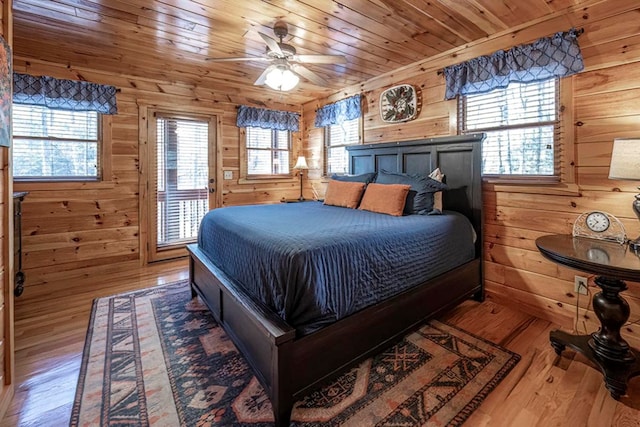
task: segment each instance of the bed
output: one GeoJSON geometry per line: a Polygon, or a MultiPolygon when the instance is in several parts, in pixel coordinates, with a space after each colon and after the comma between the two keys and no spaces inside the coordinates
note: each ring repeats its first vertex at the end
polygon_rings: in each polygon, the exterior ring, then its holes
{"type": "MultiPolygon", "coordinates": [[[[288,426],[294,402],[317,384],[387,346],[426,320],[451,308],[470,297],[480,300],[484,297],[481,263],[482,256],[480,151],[483,134],[469,135],[349,147],[350,174],[385,171],[428,175],[437,165],[445,172],[448,189],[442,192],[444,215],[388,218],[384,215],[362,211],[356,212],[358,224],[373,222],[374,229],[387,231],[386,245],[401,245],[402,241],[389,240],[397,231],[394,227],[403,222],[411,222],[412,228],[423,227],[423,223],[435,223],[437,229],[463,230],[468,227],[477,238],[469,243],[470,248],[446,249],[447,237],[435,239],[434,248],[459,255],[451,264],[436,257],[432,260],[423,260],[420,247],[413,250],[416,257],[409,266],[398,270],[387,268],[364,274],[358,268],[327,272],[325,267],[316,267],[316,260],[303,257],[310,245],[320,248],[335,237],[318,235],[318,230],[312,227],[305,233],[288,234],[286,225],[301,217],[325,218],[341,217],[340,208],[325,206],[318,202],[262,206],[254,217],[265,217],[271,225],[264,236],[256,237],[257,229],[246,207],[220,209],[217,221],[226,221],[230,231],[248,227],[229,237],[234,243],[210,244],[223,237],[203,224],[198,244],[189,245],[191,286],[194,296],[199,295],[251,365],[272,403],[276,425],[288,426]],[[294,246],[305,244],[303,249],[289,250],[290,259],[295,259],[295,269],[283,274],[269,270],[252,253],[254,245],[274,254],[287,243],[294,246]],[[368,277],[388,286],[379,286],[372,291],[361,291],[368,277]],[[246,254],[244,265],[237,262],[238,255],[227,251],[246,254]],[[434,262],[435,267],[415,268],[425,262],[434,262]],[[339,293],[345,287],[349,292],[339,293]]],[[[329,253],[341,259],[358,250],[332,247],[329,253]]],[[[373,266],[386,262],[375,256],[375,248],[368,247],[365,251],[373,266]]],[[[370,242],[371,230],[366,228],[361,234],[363,242],[370,242]]],[[[367,264],[361,256],[356,264],[367,264]]],[[[408,240],[423,240],[412,235],[408,240]]]]}

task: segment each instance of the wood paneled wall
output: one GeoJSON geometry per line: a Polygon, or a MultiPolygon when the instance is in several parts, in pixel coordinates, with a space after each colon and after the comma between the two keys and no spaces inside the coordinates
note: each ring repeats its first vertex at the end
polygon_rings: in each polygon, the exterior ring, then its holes
{"type": "MultiPolygon", "coordinates": [[[[89,271],[107,271],[119,268],[115,263],[139,264],[141,259],[140,234],[148,223],[147,218],[140,218],[139,181],[147,179],[140,175],[139,140],[139,106],[179,106],[186,112],[196,108],[200,115],[210,109],[218,113],[222,111],[222,138],[218,143],[223,169],[232,171],[235,179],[223,181],[217,188],[223,193],[222,204],[227,205],[266,202],[275,202],[284,197],[297,197],[297,180],[242,183],[238,180],[240,146],[239,131],[236,125],[236,108],[239,104],[254,105],[247,98],[232,96],[224,97],[205,88],[104,73],[98,70],[48,63],[22,55],[16,55],[14,69],[19,72],[114,85],[121,90],[117,93],[118,114],[111,117],[111,142],[109,158],[102,160],[109,163],[110,176],[105,176],[103,182],[67,183],[37,183],[15,182],[15,190],[30,192],[23,203],[23,262],[26,278],[25,293],[16,300],[18,309],[22,304],[37,305],[45,312],[55,312],[55,308],[48,305],[48,295],[52,292],[64,292],[64,283],[72,277],[81,277],[89,271]]],[[[300,107],[283,104],[261,106],[298,112],[300,107]]],[[[296,154],[301,140],[297,134],[294,140],[296,154]]]]}
{"type": "MultiPolygon", "coordinates": [[[[593,331],[598,323],[590,308],[586,311],[590,299],[574,294],[574,276],[580,272],[559,266],[541,257],[535,246],[536,237],[550,233],[571,233],[573,223],[580,213],[594,209],[609,211],[622,220],[630,237],[640,234],[640,225],[631,208],[636,182],[608,180],[608,167],[614,137],[640,136],[640,26],[640,6],[636,0],[609,0],[588,8],[576,8],[543,21],[523,25],[516,29],[404,68],[339,92],[326,99],[303,105],[305,153],[312,160],[309,184],[322,193],[324,184],[321,178],[322,131],[313,127],[315,108],[358,92],[367,100],[364,115],[364,143],[405,140],[456,133],[456,101],[444,101],[444,78],[436,73],[443,67],[574,27],[582,27],[586,31],[579,39],[587,70],[571,78],[573,87],[570,99],[574,129],[565,133],[564,148],[575,151],[575,186],[514,186],[485,183],[483,187],[485,214],[485,282],[489,298],[509,306],[514,306],[540,317],[551,320],[571,329],[576,322],[579,332],[593,331]],[[389,125],[381,122],[377,103],[382,90],[400,83],[412,84],[421,91],[422,107],[417,120],[402,124],[389,125]]],[[[631,323],[622,332],[635,347],[640,347],[640,284],[631,283],[624,295],[631,307],[631,323]]],[[[591,279],[590,290],[596,292],[591,279]]]]}
{"type": "MultiPolygon", "coordinates": [[[[13,290],[14,286],[13,251],[13,205],[11,171],[10,163],[11,149],[4,147],[0,147],[0,295],[0,420],[3,417],[14,394],[14,303],[13,290]]],[[[0,0],[0,34],[6,41],[8,45],[12,47],[12,0],[0,0]]]]}
{"type": "MultiPolygon", "coordinates": [[[[529,187],[485,184],[485,276],[489,298],[510,305],[516,305],[534,314],[571,327],[575,319],[576,306],[587,306],[585,297],[578,303],[573,291],[574,271],[559,267],[541,257],[533,243],[537,236],[550,232],[569,233],[578,214],[589,209],[605,209],[621,218],[632,236],[640,234],[640,226],[631,209],[635,183],[607,180],[608,165],[613,137],[640,135],[640,105],[636,101],[640,92],[640,35],[637,24],[640,10],[636,0],[608,0],[587,8],[578,7],[465,46],[405,67],[355,86],[345,88],[328,98],[297,106],[275,103],[261,107],[303,111],[303,130],[295,139],[294,159],[300,143],[312,169],[305,183],[305,197],[312,197],[311,185],[321,194],[324,186],[321,179],[322,131],[313,127],[316,107],[361,92],[366,100],[364,119],[364,141],[370,143],[456,134],[456,101],[444,101],[444,79],[436,73],[442,67],[551,34],[574,26],[586,29],[580,39],[587,70],[572,78],[573,136],[564,142],[566,149],[575,150],[576,187],[529,187]],[[384,89],[398,83],[409,83],[419,89],[421,109],[417,120],[397,125],[384,124],[379,117],[378,99],[384,89]]],[[[240,144],[235,109],[238,104],[252,105],[252,101],[240,94],[224,94],[202,87],[107,73],[83,65],[47,63],[31,57],[27,49],[16,56],[15,71],[112,84],[122,89],[118,96],[119,114],[112,119],[111,180],[105,183],[65,184],[16,184],[15,189],[31,192],[24,203],[24,263],[27,276],[26,291],[16,304],[33,304],[45,311],[56,312],[48,303],[49,292],[64,292],[64,283],[71,277],[81,277],[89,270],[117,269],[116,261],[140,263],[139,235],[146,218],[139,218],[139,151],[138,106],[162,104],[207,107],[223,112],[221,147],[223,169],[232,171],[235,179],[222,182],[223,205],[275,202],[283,197],[297,197],[298,180],[241,182],[238,176],[240,169],[240,144]]],[[[631,284],[626,296],[632,308],[632,321],[640,317],[640,284],[631,284]]],[[[637,347],[640,340],[640,326],[631,324],[625,331],[637,347]]],[[[590,311],[578,319],[590,329],[596,324],[590,311]]]]}

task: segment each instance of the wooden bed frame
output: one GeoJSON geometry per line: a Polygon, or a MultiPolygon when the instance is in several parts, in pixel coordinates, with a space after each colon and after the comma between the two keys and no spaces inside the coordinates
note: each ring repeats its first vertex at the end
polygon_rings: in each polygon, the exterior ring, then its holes
{"type": "Polygon", "coordinates": [[[481,267],[482,255],[481,143],[484,133],[405,142],[376,144],[349,147],[350,172],[356,174],[380,170],[428,174],[438,165],[445,174],[449,189],[443,193],[444,208],[461,212],[471,220],[477,234],[476,259],[376,305],[369,307],[309,335],[297,337],[295,329],[262,303],[255,301],[229,277],[212,263],[196,244],[189,245],[190,259],[190,279],[193,296],[199,295],[248,361],[272,402],[276,426],[288,426],[294,402],[320,382],[388,346],[427,319],[438,315],[472,296],[479,301],[484,298],[483,280],[481,267]]]}

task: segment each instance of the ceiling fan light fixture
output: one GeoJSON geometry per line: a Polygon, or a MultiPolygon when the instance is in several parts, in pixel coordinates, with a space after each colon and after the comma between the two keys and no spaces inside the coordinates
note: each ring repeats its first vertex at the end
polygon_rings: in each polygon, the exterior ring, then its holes
{"type": "Polygon", "coordinates": [[[299,77],[294,73],[286,66],[279,66],[274,68],[267,74],[265,82],[266,85],[275,90],[282,91],[288,91],[293,89],[299,82],[299,77]]]}
{"type": "Polygon", "coordinates": [[[254,86],[261,86],[265,85],[277,91],[289,91],[296,87],[301,78],[321,87],[328,87],[330,82],[301,64],[344,64],[348,61],[341,55],[332,55],[312,54],[298,55],[295,47],[283,41],[288,34],[287,24],[279,20],[274,26],[273,31],[279,41],[261,32],[257,32],[266,44],[265,56],[261,57],[246,56],[242,57],[220,58],[206,58],[207,61],[218,62],[239,62],[262,61],[268,62],[272,65],[267,66],[254,82],[254,86]]]}

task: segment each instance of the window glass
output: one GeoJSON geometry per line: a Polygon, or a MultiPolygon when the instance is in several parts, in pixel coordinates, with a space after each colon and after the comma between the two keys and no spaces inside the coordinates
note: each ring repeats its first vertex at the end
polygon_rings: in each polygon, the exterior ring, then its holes
{"type": "Polygon", "coordinates": [[[291,132],[253,127],[246,127],[246,133],[247,161],[247,175],[288,175],[290,171],[291,132]]]}
{"type": "Polygon", "coordinates": [[[61,180],[76,179],[99,179],[100,114],[95,112],[83,112],[56,110],[41,106],[13,104],[13,175],[15,179],[61,180]]]}
{"type": "Polygon", "coordinates": [[[208,210],[208,178],[209,122],[201,120],[178,118],[168,116],[156,115],[156,174],[157,248],[195,241],[201,219],[208,210]]]}
{"type": "Polygon", "coordinates": [[[498,89],[488,93],[460,97],[459,119],[460,133],[470,133],[485,132],[487,136],[483,143],[482,153],[483,157],[482,168],[483,175],[529,175],[552,176],[558,173],[556,165],[556,136],[559,132],[558,95],[558,79],[550,79],[545,81],[525,84],[521,83],[511,83],[506,89],[498,89]]]}
{"type": "Polygon", "coordinates": [[[359,143],[360,118],[355,119],[346,121],[341,124],[332,125],[325,127],[325,174],[327,175],[348,173],[348,153],[346,146],[359,143]]]}

